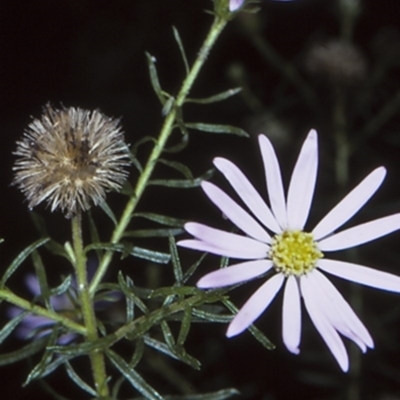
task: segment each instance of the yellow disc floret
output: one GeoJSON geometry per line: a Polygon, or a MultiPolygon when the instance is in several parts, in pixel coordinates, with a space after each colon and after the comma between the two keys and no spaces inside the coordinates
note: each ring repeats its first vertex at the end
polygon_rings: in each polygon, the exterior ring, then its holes
{"type": "Polygon", "coordinates": [[[323,257],[323,253],[318,248],[316,243],[313,239],[313,234],[297,230],[295,231],[285,231],[281,234],[273,236],[269,255],[274,264],[275,269],[287,276],[291,275],[300,276],[309,272],[314,269],[318,260],[323,257]]]}

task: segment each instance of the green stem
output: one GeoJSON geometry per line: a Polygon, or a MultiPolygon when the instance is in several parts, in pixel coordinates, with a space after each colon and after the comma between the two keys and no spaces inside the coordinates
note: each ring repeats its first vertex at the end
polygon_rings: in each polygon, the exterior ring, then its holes
{"type": "Polygon", "coordinates": [[[18,296],[12,292],[7,289],[0,289],[0,299],[3,299],[25,310],[31,311],[34,314],[42,316],[50,319],[53,321],[61,323],[64,326],[74,331],[83,335],[86,335],[87,331],[85,327],[62,315],[54,312],[32,303],[18,296]]]}
{"type": "MultiPolygon", "coordinates": [[[[89,292],[89,288],[87,279],[86,260],[86,256],[83,249],[83,245],[81,225],[81,214],[79,213],[72,218],[72,228],[73,246],[75,254],[75,268],[82,315],[87,332],[86,333],[86,342],[94,342],[98,340],[97,326],[92,299],[89,292]]],[[[105,398],[109,396],[105,366],[103,353],[94,350],[89,353],[91,362],[93,376],[97,393],[101,397],[105,398]]]]}
{"type": "MultiPolygon", "coordinates": [[[[132,217],[134,211],[142,195],[157,162],[157,161],[164,149],[167,141],[174,128],[174,124],[178,111],[182,106],[200,71],[207,58],[210,51],[222,31],[227,23],[225,19],[219,17],[215,17],[214,21],[193,65],[189,73],[185,79],[177,96],[174,105],[165,120],[156,143],[139,178],[135,188],[134,193],[128,202],[121,218],[111,238],[111,243],[118,243],[122,237],[132,217]]],[[[105,273],[112,258],[113,252],[110,251],[105,253],[102,259],[90,286],[90,295],[94,294],[105,273]]]]}

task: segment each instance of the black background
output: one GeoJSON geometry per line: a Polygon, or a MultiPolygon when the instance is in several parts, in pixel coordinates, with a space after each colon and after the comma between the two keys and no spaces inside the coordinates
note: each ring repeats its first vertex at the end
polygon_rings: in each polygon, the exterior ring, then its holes
{"type": "MultiPolygon", "coordinates": [[[[128,143],[134,143],[145,135],[156,136],[162,124],[161,107],[151,87],[146,63],[145,50],[155,56],[163,89],[175,95],[185,72],[171,30],[172,24],[178,28],[190,62],[194,59],[212,19],[204,10],[213,6],[208,0],[120,0],[20,1],[2,0],[0,6],[0,161],[1,192],[0,201],[0,235],[7,240],[1,246],[1,269],[5,268],[18,253],[37,236],[21,194],[11,184],[14,145],[33,116],[39,118],[43,104],[97,108],[109,116],[121,117],[128,143]]],[[[300,0],[285,3],[262,1],[260,12],[254,18],[241,14],[226,29],[212,52],[192,92],[193,96],[206,97],[245,81],[248,94],[258,101],[254,108],[245,95],[239,95],[225,102],[204,106],[188,105],[184,110],[185,121],[232,124],[250,132],[251,140],[193,132],[188,148],[178,156],[198,176],[211,166],[212,158],[218,155],[232,159],[256,182],[263,186],[263,176],[255,137],[259,133],[275,126],[282,135],[275,142],[281,159],[287,161],[283,176],[288,177],[301,142],[310,128],[318,128],[320,137],[320,172],[315,204],[316,208],[310,223],[316,222],[339,198],[331,192],[335,187],[331,89],[308,75],[304,67],[307,49],[316,42],[338,37],[340,29],[336,2],[329,0],[300,0]],[[263,37],[283,59],[292,64],[316,92],[323,112],[317,115],[305,105],[295,88],[287,81],[281,72],[263,59],[245,30],[246,24],[258,24],[263,37]]],[[[274,352],[267,352],[247,333],[230,340],[224,339],[225,326],[194,325],[186,348],[204,364],[201,371],[193,371],[176,363],[172,364],[199,393],[237,386],[245,399],[378,399],[387,400],[400,398],[399,348],[400,296],[363,288],[364,307],[362,318],[375,340],[376,348],[363,356],[359,373],[343,375],[305,315],[301,355],[293,356],[284,349],[280,336],[280,296],[257,324],[278,346],[274,352]],[[353,389],[361,395],[351,395],[353,389]]],[[[361,213],[361,219],[386,215],[399,209],[400,143],[398,111],[386,121],[374,135],[360,142],[350,161],[349,188],[375,167],[384,164],[390,172],[382,189],[372,201],[371,209],[361,213]]],[[[364,56],[367,69],[364,86],[380,62],[377,41],[382,32],[395,32],[392,46],[400,57],[397,41],[400,21],[400,5],[397,0],[379,1],[365,0],[354,31],[354,41],[364,56]]],[[[191,220],[220,224],[220,216],[199,191],[158,192],[150,188],[140,206],[140,210],[160,212],[191,220]]],[[[356,135],[400,89],[399,61],[393,61],[376,87],[362,112],[354,106],[360,85],[348,92],[349,135],[356,135]]],[[[29,369],[25,362],[1,370],[1,397],[19,399],[47,399],[36,383],[20,389],[29,369]]],[[[400,270],[398,247],[399,234],[361,249],[361,262],[395,273],[400,270]]],[[[37,211],[47,218],[50,232],[62,243],[68,240],[69,223],[63,217],[40,206],[37,211]]],[[[145,363],[140,371],[162,393],[177,393],[145,363]]],[[[258,285],[258,281],[240,288],[232,297],[239,306],[258,285]]],[[[86,398],[80,393],[66,387],[63,373],[54,378],[53,384],[74,398],[86,398]]],[[[334,281],[347,298],[352,295],[349,284],[334,281]]],[[[171,272],[157,271],[163,284],[171,284],[171,272]]],[[[105,232],[111,227],[98,210],[94,210],[105,232]]],[[[134,278],[140,284],[146,284],[148,277],[142,269],[134,278]]],[[[12,282],[23,293],[23,272],[12,282]]],[[[113,193],[109,200],[116,207],[124,203],[113,193]]],[[[59,266],[53,265],[49,274],[57,278],[59,266]]],[[[150,148],[143,146],[142,161],[150,148]]],[[[1,346],[2,353],[9,350],[6,343],[1,346]]],[[[132,170],[131,181],[138,175],[132,170]]],[[[7,345],[16,349],[18,342],[7,345]]],[[[128,390],[126,398],[135,397],[128,390]]],[[[205,270],[214,269],[210,262],[205,270]]]]}

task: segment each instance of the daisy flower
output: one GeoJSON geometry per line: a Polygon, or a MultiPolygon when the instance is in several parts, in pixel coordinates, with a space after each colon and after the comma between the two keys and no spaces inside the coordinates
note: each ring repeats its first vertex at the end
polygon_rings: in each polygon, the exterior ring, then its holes
{"type": "Polygon", "coordinates": [[[342,250],[363,244],[400,229],[400,214],[390,215],[337,232],[334,232],[356,214],[378,189],[386,174],[385,168],[379,167],[373,171],[332,209],[310,232],[304,230],[311,206],[316,182],[318,161],[318,143],[316,130],[311,130],[302,147],[291,177],[288,192],[285,196],[278,160],[270,141],[265,135],[259,135],[259,144],[264,165],[270,208],[247,178],[235,164],[224,158],[215,158],[214,165],[225,177],[251,213],[247,211],[211,182],[202,182],[202,188],[209,198],[245,235],[227,232],[194,222],[186,223],[185,228],[195,239],[179,241],[180,246],[245,261],[210,273],[199,280],[197,287],[205,289],[218,288],[240,283],[270,272],[270,276],[244,305],[230,323],[227,332],[228,337],[238,335],[250,326],[270,304],[280,289],[284,287],[283,301],[282,334],[284,344],[291,353],[298,354],[301,336],[301,297],[313,323],[343,371],[347,371],[349,367],[348,355],[339,333],[355,342],[363,352],[374,346],[371,335],[346,301],[325,275],[331,275],[387,291],[400,292],[400,277],[353,263],[330,259],[326,254],[332,251],[342,250]]]}

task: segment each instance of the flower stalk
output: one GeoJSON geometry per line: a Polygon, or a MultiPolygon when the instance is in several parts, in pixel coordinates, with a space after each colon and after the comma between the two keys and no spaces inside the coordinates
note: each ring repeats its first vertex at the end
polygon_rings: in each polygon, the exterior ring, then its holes
{"type": "MultiPolygon", "coordinates": [[[[86,257],[83,246],[81,223],[81,213],[79,212],[74,216],[72,218],[72,236],[76,262],[74,266],[76,274],[78,291],[80,300],[82,316],[86,329],[86,342],[92,342],[98,340],[97,326],[92,297],[90,296],[87,278],[86,257]]],[[[105,369],[104,357],[102,353],[95,350],[90,352],[90,358],[92,367],[92,371],[96,390],[100,397],[107,397],[109,394],[108,387],[106,381],[107,376],[105,369]]]]}
{"type": "MultiPolygon", "coordinates": [[[[208,34],[203,44],[193,65],[183,83],[174,103],[174,105],[166,117],[160,133],[155,145],[139,178],[133,193],[125,208],[120,220],[112,235],[111,243],[118,243],[122,237],[132,217],[136,207],[150,178],[158,159],[165,148],[166,143],[174,128],[174,124],[177,114],[184,103],[195,81],[211,50],[227,23],[227,19],[216,16],[208,34]]],[[[94,294],[105,273],[112,258],[113,253],[109,250],[103,257],[90,286],[90,295],[94,294]]]]}

